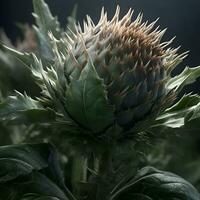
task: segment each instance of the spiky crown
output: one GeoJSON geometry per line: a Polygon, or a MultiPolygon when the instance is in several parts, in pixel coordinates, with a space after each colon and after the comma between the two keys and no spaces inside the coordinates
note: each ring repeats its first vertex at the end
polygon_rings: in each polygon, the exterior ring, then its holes
{"type": "Polygon", "coordinates": [[[73,58],[73,62],[67,70],[66,73],[70,80],[78,79],[80,74],[91,58],[99,77],[103,79],[106,86],[108,99],[109,103],[115,107],[115,113],[117,124],[125,128],[132,128],[138,121],[142,120],[147,116],[153,113],[157,113],[174,100],[175,94],[171,91],[167,91],[165,86],[166,81],[170,79],[170,71],[185,58],[186,53],[179,55],[177,53],[178,49],[166,48],[173,40],[161,43],[161,40],[166,30],[160,31],[158,27],[154,29],[157,20],[150,24],[146,22],[142,23],[142,14],[139,14],[135,21],[131,22],[133,11],[131,8],[122,19],[119,19],[120,11],[120,7],[118,6],[115,14],[110,22],[107,18],[107,14],[102,8],[101,18],[96,26],[88,15],[87,20],[84,24],[84,29],[82,30],[80,25],[76,26],[76,31],[72,37],[67,36],[67,46],[69,55],[73,58]]]}

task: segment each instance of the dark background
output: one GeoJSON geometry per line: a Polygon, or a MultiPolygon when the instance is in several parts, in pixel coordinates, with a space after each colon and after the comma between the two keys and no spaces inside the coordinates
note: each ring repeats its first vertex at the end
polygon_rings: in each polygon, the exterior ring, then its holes
{"type": "MultiPolygon", "coordinates": [[[[78,4],[78,20],[81,21],[88,13],[96,23],[100,14],[101,7],[104,6],[108,12],[110,17],[113,15],[117,4],[121,5],[121,11],[123,15],[131,6],[135,11],[135,18],[139,12],[144,12],[144,20],[154,21],[157,17],[161,18],[157,24],[161,24],[161,28],[169,28],[164,38],[164,39],[168,40],[174,36],[176,36],[176,40],[173,44],[174,48],[180,45],[182,46],[180,52],[189,50],[190,52],[188,57],[178,68],[175,73],[180,72],[187,65],[193,67],[200,64],[199,53],[200,55],[200,0],[75,0],[46,0],[53,14],[58,16],[59,20],[63,26],[65,26],[67,17],[76,3],[78,4]]],[[[29,23],[34,23],[34,20],[31,14],[33,11],[31,0],[0,0],[0,27],[4,28],[9,37],[14,41],[18,37],[21,35],[15,24],[16,22],[29,23]]],[[[200,79],[196,83],[189,87],[185,91],[191,91],[200,93],[200,79]]]]}

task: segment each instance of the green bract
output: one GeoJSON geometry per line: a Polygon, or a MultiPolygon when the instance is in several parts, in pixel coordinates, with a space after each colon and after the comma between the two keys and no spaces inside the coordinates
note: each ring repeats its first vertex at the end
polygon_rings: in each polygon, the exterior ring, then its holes
{"type": "Polygon", "coordinates": [[[154,28],[156,21],[150,24],[146,22],[142,22],[142,15],[140,15],[132,22],[132,17],[133,11],[130,9],[126,15],[121,19],[119,19],[120,10],[118,6],[114,17],[110,20],[107,19],[107,14],[103,9],[99,21],[96,26],[88,16],[83,29],[78,25],[71,25],[69,31],[65,32],[62,31],[56,18],[52,17],[47,5],[38,0],[34,0],[34,4],[36,21],[38,26],[34,28],[38,39],[40,54],[36,54],[21,53],[6,47],[7,50],[29,67],[37,83],[42,90],[41,96],[34,100],[21,94],[15,98],[11,97],[12,101],[4,102],[1,105],[0,114],[4,115],[3,120],[10,120],[10,114],[4,110],[13,109],[12,120],[18,122],[23,115],[26,123],[46,123],[56,125],[62,124],[65,130],[76,135],[86,135],[98,139],[107,138],[116,139],[128,137],[137,133],[146,131],[151,125],[155,126],[156,120],[173,103],[181,89],[186,85],[194,82],[196,78],[200,75],[200,68],[187,68],[179,75],[175,77],[171,77],[171,71],[186,57],[187,53],[177,54],[178,49],[168,47],[173,40],[166,42],[161,41],[165,32],[154,28]],[[15,102],[23,105],[20,109],[16,106],[12,106],[15,102]],[[32,105],[34,101],[34,109],[28,104],[32,105]],[[20,102],[26,99],[27,103],[20,102]],[[43,116],[41,121],[39,115],[43,116]],[[44,117],[50,114],[51,117],[44,117]]]}

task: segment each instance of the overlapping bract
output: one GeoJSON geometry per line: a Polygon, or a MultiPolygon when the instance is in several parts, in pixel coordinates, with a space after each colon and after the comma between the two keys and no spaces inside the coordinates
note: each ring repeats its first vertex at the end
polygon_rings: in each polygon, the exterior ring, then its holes
{"type": "MultiPolygon", "coordinates": [[[[51,112],[55,118],[55,122],[49,121],[48,117],[41,122],[57,125],[62,124],[70,134],[75,132],[79,135],[90,135],[100,138],[126,137],[127,133],[137,133],[146,131],[152,123],[155,125],[155,119],[172,104],[178,93],[185,85],[193,83],[200,74],[200,68],[187,68],[179,75],[175,77],[171,78],[171,71],[187,56],[187,52],[180,55],[176,52],[179,50],[168,47],[174,39],[167,42],[161,42],[165,30],[161,31],[154,27],[157,21],[150,24],[143,22],[141,13],[132,23],[132,16],[133,12],[131,8],[123,18],[119,19],[120,10],[118,6],[114,17],[110,20],[107,19],[107,13],[102,9],[101,18],[96,26],[88,16],[83,29],[79,25],[72,25],[74,32],[70,29],[66,32],[62,32],[60,37],[52,32],[52,27],[51,23],[42,23],[42,20],[49,21],[48,15],[41,14],[40,10],[46,10],[48,7],[42,4],[41,5],[36,2],[35,6],[38,28],[41,29],[42,37],[38,37],[41,45],[44,37],[46,42],[44,48],[51,51],[51,55],[46,56],[41,51],[41,58],[37,55],[18,52],[8,48],[7,50],[29,67],[36,81],[42,90],[41,96],[37,100],[40,106],[37,110],[46,110],[45,115],[51,112]]],[[[3,111],[10,108],[8,104],[2,104],[3,111]]],[[[59,23],[50,15],[50,19],[54,22],[56,27],[59,23]]],[[[21,117],[17,115],[13,117],[18,121],[21,117]]],[[[30,108],[26,107],[21,113],[30,108]]],[[[28,122],[35,121],[31,118],[28,122]]],[[[20,113],[18,110],[13,113],[20,113]]]]}
{"type": "MultiPolygon", "coordinates": [[[[170,77],[170,72],[185,58],[186,52],[180,55],[176,54],[178,49],[166,48],[172,41],[160,43],[165,30],[159,32],[158,28],[154,29],[156,21],[150,24],[146,22],[142,23],[142,15],[138,16],[135,21],[131,22],[133,11],[130,9],[126,15],[121,19],[119,19],[120,9],[118,6],[114,16],[110,22],[107,18],[107,13],[102,9],[101,18],[96,26],[88,16],[83,29],[78,25],[74,34],[70,37],[67,35],[63,41],[62,45],[66,46],[68,55],[63,59],[67,66],[64,70],[64,72],[69,84],[73,84],[74,81],[79,80],[84,69],[92,62],[98,77],[103,80],[107,96],[107,100],[108,104],[113,106],[114,116],[114,121],[120,126],[125,129],[133,128],[138,121],[144,120],[145,117],[152,114],[158,113],[172,103],[176,95],[174,91],[166,89],[166,84],[170,77]]],[[[78,121],[78,113],[69,113],[78,121]]],[[[57,52],[61,60],[62,58],[58,50],[57,52]]],[[[98,114],[92,117],[98,118],[98,114]]],[[[95,90],[95,85],[92,86],[95,90]]],[[[65,101],[68,101],[67,96],[65,101]]]]}

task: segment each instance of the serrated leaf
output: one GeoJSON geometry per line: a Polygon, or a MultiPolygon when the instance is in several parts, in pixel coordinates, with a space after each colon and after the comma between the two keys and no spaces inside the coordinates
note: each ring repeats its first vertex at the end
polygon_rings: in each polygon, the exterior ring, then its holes
{"type": "Polygon", "coordinates": [[[184,69],[182,73],[170,79],[167,83],[167,86],[166,84],[167,89],[172,90],[172,89],[176,91],[178,91],[182,90],[183,87],[189,84],[191,84],[195,82],[198,77],[200,77],[200,66],[196,67],[192,67],[194,68],[187,67],[184,69]]]}
{"type": "Polygon", "coordinates": [[[167,172],[158,170],[152,167],[143,167],[137,174],[134,178],[127,183],[113,195],[111,199],[114,200],[130,200],[134,199],[155,200],[176,200],[174,199],[181,200],[198,200],[200,199],[200,195],[196,189],[188,182],[182,178],[172,173],[167,172]]]}
{"type": "Polygon", "coordinates": [[[34,26],[33,27],[33,31],[34,29],[37,38],[38,44],[40,55],[42,57],[48,60],[53,60],[54,56],[51,45],[50,39],[41,32],[40,33],[40,29],[38,27],[34,26]]]}
{"type": "Polygon", "coordinates": [[[30,123],[40,123],[49,122],[53,120],[55,120],[56,115],[53,110],[43,108],[41,104],[37,101],[26,95],[27,94],[23,95],[20,93],[16,93],[16,96],[10,96],[6,101],[0,102],[0,121],[10,121],[13,123],[17,123],[17,124],[21,123],[25,124],[30,123]]]}
{"type": "Polygon", "coordinates": [[[57,153],[52,145],[48,144],[25,144],[21,145],[13,145],[1,147],[0,148],[0,199],[2,198],[5,200],[10,200],[27,199],[31,199],[31,195],[40,199],[43,197],[52,199],[67,200],[76,200],[73,196],[65,186],[63,176],[59,167],[57,159],[57,153]]]}
{"type": "Polygon", "coordinates": [[[52,32],[55,37],[59,38],[61,35],[60,29],[60,25],[58,21],[57,22],[57,18],[53,17],[51,13],[47,4],[42,0],[33,0],[34,14],[33,14],[36,19],[36,22],[38,26],[40,31],[45,35],[49,34],[48,33],[48,32],[52,32]]]}
{"type": "Polygon", "coordinates": [[[113,107],[108,104],[108,101],[106,96],[105,87],[102,80],[98,77],[98,75],[92,63],[90,61],[82,71],[79,80],[72,80],[66,93],[66,108],[74,120],[86,128],[93,132],[99,132],[103,130],[113,122],[113,115],[114,111],[113,107]]]}
{"type": "Polygon", "coordinates": [[[77,11],[78,5],[76,4],[73,9],[70,16],[67,18],[67,28],[71,30],[67,32],[70,37],[71,35],[71,31],[74,32],[75,32],[76,20],[77,15],[77,11]]]}
{"type": "Polygon", "coordinates": [[[24,64],[25,66],[30,67],[33,61],[33,54],[27,53],[22,53],[16,50],[6,46],[2,45],[1,47],[6,51],[7,51],[13,56],[24,64]]]}
{"type": "MultiPolygon", "coordinates": [[[[160,115],[157,119],[156,123],[158,123],[154,126],[162,126],[172,128],[180,128],[185,126],[190,123],[194,120],[200,120],[200,96],[196,95],[192,95],[188,94],[188,95],[183,96],[176,104],[164,111],[164,113],[160,115]]],[[[197,123],[197,128],[198,126],[200,130],[200,124],[197,123]]],[[[193,128],[195,128],[191,126],[191,130],[193,128]]]]}
{"type": "MultiPolygon", "coordinates": [[[[36,81],[41,88],[42,89],[44,89],[44,84],[50,82],[53,84],[54,84],[54,80],[52,80],[52,76],[49,76],[48,72],[47,71],[43,69],[43,65],[42,61],[37,58],[35,54],[22,53],[8,47],[4,46],[2,47],[17,59],[29,68],[31,71],[36,80],[36,81]],[[46,80],[47,80],[49,81],[45,81],[46,80]]],[[[53,73],[51,69],[50,68],[46,68],[50,71],[49,72],[53,73]]],[[[47,65],[50,65],[50,63],[49,61],[47,65]]]]}
{"type": "Polygon", "coordinates": [[[61,36],[61,30],[59,22],[58,22],[56,17],[53,17],[51,13],[47,4],[42,0],[33,0],[33,4],[34,10],[33,16],[35,17],[37,26],[33,26],[34,29],[37,37],[38,43],[40,45],[38,45],[41,57],[42,57],[48,60],[53,60],[54,58],[54,56],[51,45],[51,41],[49,37],[49,33],[51,32],[58,40],[61,36]]]}
{"type": "Polygon", "coordinates": [[[14,89],[21,91],[22,91],[26,90],[28,94],[34,95],[38,93],[39,92],[38,87],[34,82],[34,81],[31,75],[29,67],[30,69],[30,65],[33,59],[32,54],[22,53],[8,47],[4,46],[2,46],[3,51],[0,51],[1,56],[0,57],[0,89],[3,95],[6,96],[13,92],[14,89]]]}
{"type": "MultiPolygon", "coordinates": [[[[35,54],[33,54],[21,53],[7,47],[5,47],[10,53],[27,66],[29,67],[36,81],[42,90],[42,94],[46,97],[50,98],[57,108],[58,110],[62,112],[69,121],[69,118],[63,107],[61,101],[63,97],[63,88],[61,87],[66,87],[65,82],[66,84],[65,76],[64,78],[64,73],[62,70],[62,66],[58,66],[61,68],[59,69],[55,69],[58,71],[55,71],[54,67],[49,64],[51,63],[48,63],[49,67],[43,68],[43,64],[42,61],[37,58],[35,54]],[[62,72],[62,77],[59,73],[61,74],[62,72]]],[[[45,120],[45,113],[48,121],[48,119],[53,119],[54,112],[50,109],[45,109],[41,107],[41,105],[40,104],[41,110],[36,110],[28,111],[23,110],[23,116],[21,116],[20,120],[25,122],[28,121],[29,117],[36,119],[39,123],[41,118],[42,120],[41,122],[45,120]],[[26,115],[30,116],[27,118],[22,118],[26,116],[26,115]],[[38,120],[37,120],[37,116],[38,116],[38,120]]],[[[56,62],[55,64],[55,68],[57,68],[56,62]]],[[[17,119],[14,120],[17,121],[17,119]]],[[[39,106],[39,101],[38,104],[39,106]]],[[[1,113],[0,116],[1,118],[1,113]]]]}
{"type": "MultiPolygon", "coordinates": [[[[5,70],[5,72],[8,71],[10,69],[12,69],[13,65],[13,60],[10,60],[10,55],[6,52],[2,50],[0,50],[0,61],[1,71],[2,75],[5,70]]],[[[0,48],[5,50],[5,47],[0,45],[0,48]]]]}

